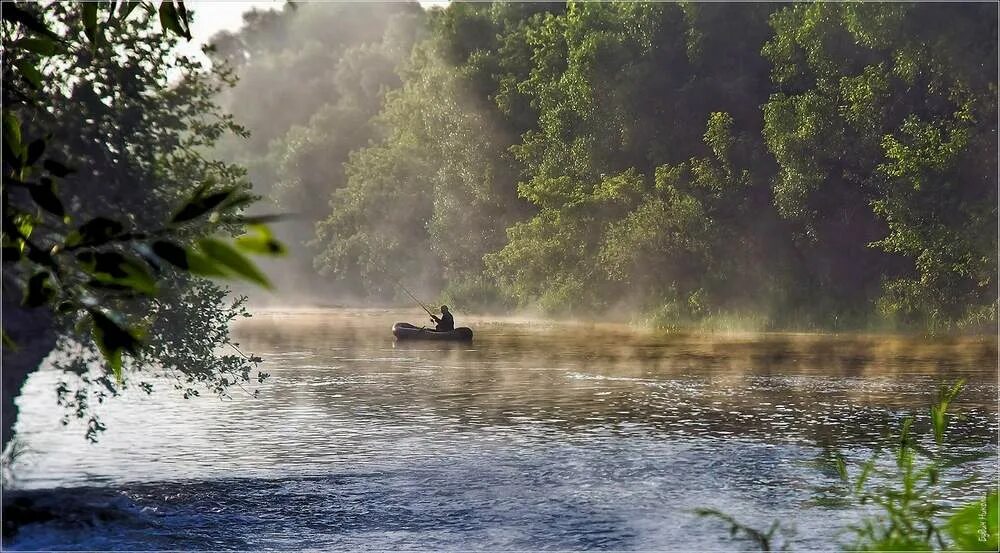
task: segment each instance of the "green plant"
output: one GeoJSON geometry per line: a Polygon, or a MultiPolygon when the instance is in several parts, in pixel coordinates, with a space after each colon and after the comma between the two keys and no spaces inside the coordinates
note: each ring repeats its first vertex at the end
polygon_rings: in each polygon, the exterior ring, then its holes
{"type": "MultiPolygon", "coordinates": [[[[951,523],[957,513],[948,517],[943,502],[946,490],[955,483],[945,479],[945,472],[966,463],[993,454],[956,455],[947,446],[945,438],[951,418],[949,408],[963,386],[963,380],[941,389],[936,402],[929,410],[930,428],[933,439],[933,447],[925,447],[914,430],[914,417],[908,417],[903,420],[893,453],[894,463],[885,468],[878,465],[880,455],[876,452],[852,474],[843,456],[838,453],[834,459],[838,473],[849,494],[861,505],[874,504],[882,510],[879,514],[851,527],[856,539],[849,549],[860,550],[917,550],[948,549],[958,543],[975,544],[965,532],[967,525],[951,523]]],[[[979,548],[996,549],[996,527],[979,548]]],[[[986,501],[996,503],[996,490],[987,495],[986,501]]],[[[976,506],[977,501],[965,508],[976,506]]]]}
{"type": "Polygon", "coordinates": [[[752,542],[762,551],[786,551],[790,548],[789,531],[781,525],[779,521],[775,520],[766,532],[739,523],[734,517],[716,509],[696,509],[695,512],[699,517],[716,518],[727,524],[729,528],[730,536],[735,537],[740,536],[752,542]],[[775,540],[779,535],[784,538],[779,549],[773,549],[779,543],[775,540]]]}
{"type": "MultiPolygon", "coordinates": [[[[875,505],[880,511],[847,529],[854,535],[854,541],[846,546],[847,550],[870,551],[920,551],[941,550],[964,551],[996,551],[1000,545],[998,538],[998,494],[995,486],[983,498],[951,511],[945,507],[946,490],[957,485],[969,484],[970,479],[948,479],[949,473],[958,467],[996,453],[956,453],[948,448],[946,439],[951,416],[948,410],[963,386],[962,380],[940,390],[936,401],[929,411],[931,447],[926,447],[914,429],[914,417],[903,419],[898,437],[894,438],[891,463],[880,463],[884,457],[879,450],[853,470],[842,453],[834,450],[828,457],[840,479],[842,493],[858,505],[875,505]]],[[[697,510],[697,515],[720,518],[728,524],[732,535],[741,535],[752,540],[763,550],[770,550],[771,539],[779,526],[777,522],[767,533],[744,526],[728,515],[711,509],[697,510]]]]}

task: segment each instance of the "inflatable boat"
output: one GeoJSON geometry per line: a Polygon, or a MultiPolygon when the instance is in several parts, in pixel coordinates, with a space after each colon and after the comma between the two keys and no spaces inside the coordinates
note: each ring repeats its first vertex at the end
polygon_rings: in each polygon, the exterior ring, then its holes
{"type": "Polygon", "coordinates": [[[471,341],[473,338],[473,333],[471,329],[466,327],[462,327],[449,331],[438,331],[433,329],[417,327],[409,323],[403,322],[396,322],[392,328],[392,332],[397,340],[436,340],[459,341],[471,341]]]}

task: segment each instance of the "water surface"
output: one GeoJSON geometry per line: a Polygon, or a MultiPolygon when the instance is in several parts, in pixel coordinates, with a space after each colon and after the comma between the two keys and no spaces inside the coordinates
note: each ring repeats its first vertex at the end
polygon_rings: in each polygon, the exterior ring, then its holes
{"type": "Polygon", "coordinates": [[[108,428],[97,445],[85,443],[80,426],[62,427],[53,389],[60,375],[48,370],[32,376],[20,401],[19,435],[31,450],[15,464],[16,487],[62,508],[65,520],[28,526],[7,546],[25,549],[360,548],[387,549],[741,549],[718,523],[693,516],[692,509],[713,506],[761,528],[777,518],[794,528],[796,549],[827,549],[846,538],[838,530],[861,515],[855,507],[829,505],[834,476],[815,462],[834,446],[858,461],[886,443],[905,415],[926,412],[939,384],[963,377],[968,383],[956,406],[965,418],[950,435],[958,452],[990,451],[994,457],[962,469],[956,476],[977,476],[946,499],[954,503],[976,497],[995,479],[997,425],[997,346],[994,338],[937,339],[857,335],[663,335],[614,326],[466,319],[477,332],[473,344],[394,343],[388,330],[396,320],[423,321],[418,311],[322,311],[263,312],[234,329],[241,348],[264,356],[267,379],[255,397],[236,389],[228,401],[209,396],[185,400],[163,379],[152,396],[133,389],[99,409],[108,428]]]}

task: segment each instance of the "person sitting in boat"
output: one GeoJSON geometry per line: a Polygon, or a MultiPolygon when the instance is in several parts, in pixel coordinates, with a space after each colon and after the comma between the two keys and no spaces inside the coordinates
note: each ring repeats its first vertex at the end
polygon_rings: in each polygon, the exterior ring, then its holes
{"type": "Polygon", "coordinates": [[[436,331],[453,331],[455,327],[453,317],[446,305],[442,305],[440,309],[442,316],[438,317],[431,314],[432,321],[436,323],[436,331]]]}

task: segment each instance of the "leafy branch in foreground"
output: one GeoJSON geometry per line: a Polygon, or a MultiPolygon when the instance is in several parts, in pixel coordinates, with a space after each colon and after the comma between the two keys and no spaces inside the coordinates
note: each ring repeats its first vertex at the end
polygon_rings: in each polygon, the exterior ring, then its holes
{"type": "MultiPolygon", "coordinates": [[[[1000,531],[998,527],[998,493],[995,486],[984,497],[950,512],[945,505],[945,490],[969,484],[975,478],[945,479],[945,472],[983,458],[993,456],[996,452],[954,453],[947,448],[946,436],[951,417],[949,409],[964,384],[960,381],[940,390],[937,401],[930,409],[930,427],[934,447],[925,447],[913,430],[914,417],[904,419],[894,444],[892,462],[882,467],[882,455],[877,451],[853,472],[841,452],[835,452],[829,457],[842,483],[842,491],[859,505],[873,505],[880,508],[879,514],[866,518],[848,529],[856,538],[846,549],[864,551],[923,551],[928,550],[973,551],[997,551],[1000,546],[1000,531]]],[[[731,535],[751,539],[762,551],[770,551],[772,537],[780,525],[777,521],[766,533],[743,525],[729,515],[712,509],[698,509],[698,516],[719,518],[729,525],[731,535]]]]}
{"type": "MultiPolygon", "coordinates": [[[[53,137],[48,102],[70,101],[104,110],[123,101],[95,83],[81,82],[66,90],[46,81],[61,63],[88,68],[118,56],[109,40],[143,40],[135,37],[156,18],[165,32],[189,39],[189,16],[183,2],[167,0],[156,5],[152,2],[110,2],[44,6],[9,2],[3,9],[3,70],[4,74],[2,220],[3,287],[21,293],[23,308],[48,310],[73,322],[78,332],[88,331],[118,382],[122,381],[122,354],[136,356],[145,345],[143,327],[150,325],[149,315],[131,320],[125,314],[128,300],[157,297],[166,283],[185,275],[242,279],[270,288],[270,282],[246,255],[282,255],[285,250],[259,218],[242,217],[239,210],[255,200],[241,184],[220,184],[206,172],[196,190],[166,219],[150,225],[156,214],[130,214],[121,202],[124,192],[100,192],[111,197],[100,215],[79,207],[84,190],[61,193],[60,184],[80,185],[72,180],[75,173],[105,181],[104,188],[115,186],[137,189],[155,205],[171,202],[153,182],[171,172],[170,165],[194,160],[194,166],[211,166],[196,151],[223,130],[241,131],[226,117],[212,128],[178,133],[181,138],[157,155],[149,155],[134,144],[116,144],[110,136],[78,148],[83,157],[67,162],[70,147],[53,137]],[[249,225],[251,232],[231,242],[225,237],[249,225]],[[126,20],[140,14],[125,34],[126,20]],[[46,12],[52,13],[60,25],[51,25],[46,12]],[[132,178],[121,182],[116,171],[132,178]]],[[[140,81],[120,69],[123,89],[136,95],[140,81]]],[[[183,81],[159,99],[164,103],[191,86],[183,81]]],[[[4,329],[4,348],[17,347],[4,329]]],[[[222,181],[233,180],[226,168],[221,168],[222,181]]],[[[150,115],[136,109],[138,121],[150,115]]],[[[186,124],[175,116],[179,128],[186,124]]]]}

